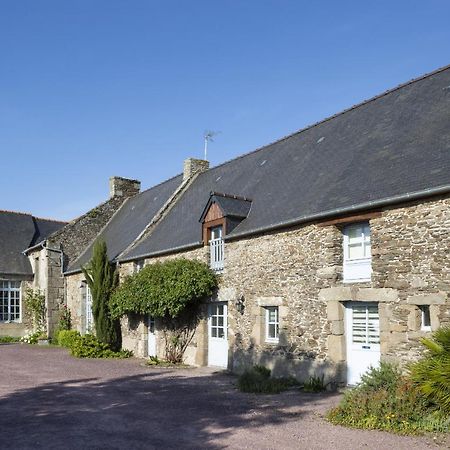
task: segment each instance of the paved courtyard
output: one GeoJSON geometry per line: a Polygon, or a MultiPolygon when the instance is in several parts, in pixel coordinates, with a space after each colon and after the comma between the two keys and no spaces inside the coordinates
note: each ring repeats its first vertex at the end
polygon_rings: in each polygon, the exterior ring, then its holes
{"type": "Polygon", "coordinates": [[[411,449],[439,448],[432,438],[402,437],[385,433],[345,429],[328,424],[322,417],[325,411],[339,400],[338,394],[315,395],[298,393],[293,391],[273,396],[244,395],[235,389],[235,377],[205,369],[159,369],[144,367],[141,360],[81,360],[70,357],[64,349],[14,344],[0,346],[1,366],[0,389],[0,449],[28,448],[65,449],[179,449],[183,448],[212,449],[411,449]]]}

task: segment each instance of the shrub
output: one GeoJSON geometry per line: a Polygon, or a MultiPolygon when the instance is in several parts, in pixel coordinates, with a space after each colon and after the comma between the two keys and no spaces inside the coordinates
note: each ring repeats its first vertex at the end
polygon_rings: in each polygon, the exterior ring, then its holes
{"type": "Polygon", "coordinates": [[[24,304],[25,308],[25,312],[27,319],[31,321],[34,331],[41,332],[46,332],[46,317],[45,296],[38,290],[34,290],[29,288],[25,290],[24,304]]]}
{"type": "Polygon", "coordinates": [[[85,335],[74,339],[70,348],[72,356],[80,358],[127,358],[132,356],[132,352],[127,350],[114,351],[109,348],[107,344],[102,343],[97,340],[95,336],[91,335],[85,335]]]}
{"type": "Polygon", "coordinates": [[[0,343],[16,343],[21,341],[21,339],[17,337],[7,336],[0,336],[0,343]]]}
{"type": "Polygon", "coordinates": [[[328,413],[327,417],[330,422],[357,428],[379,429],[401,433],[417,433],[425,431],[443,431],[448,429],[448,423],[436,417],[428,406],[426,401],[418,388],[407,378],[402,376],[397,367],[382,362],[379,368],[372,368],[363,377],[361,383],[355,388],[347,391],[339,406],[328,413]]]}
{"type": "Polygon", "coordinates": [[[20,337],[20,342],[26,343],[29,344],[37,344],[39,337],[41,334],[40,330],[36,332],[28,334],[21,338],[20,337]]]}
{"type": "Polygon", "coordinates": [[[410,377],[423,394],[431,405],[435,407],[442,416],[450,416],[450,327],[443,327],[432,334],[432,339],[422,339],[423,344],[427,350],[423,358],[410,366],[410,377]]]}
{"type": "Polygon", "coordinates": [[[322,392],[326,390],[326,386],[324,383],[324,375],[320,376],[310,376],[309,380],[307,381],[303,384],[303,391],[306,392],[311,393],[315,393],[322,392]]]}
{"type": "Polygon", "coordinates": [[[254,366],[250,369],[245,371],[238,379],[238,387],[240,391],[250,393],[264,393],[266,394],[279,393],[299,383],[293,378],[270,378],[271,371],[263,366],[254,366]]]}
{"type": "Polygon", "coordinates": [[[57,335],[57,339],[58,345],[59,345],[66,348],[70,348],[74,345],[75,341],[81,338],[81,336],[79,332],[74,330],[60,330],[57,335]]]}
{"type": "Polygon", "coordinates": [[[194,334],[198,320],[198,305],[201,300],[211,295],[217,286],[217,278],[213,271],[205,264],[198,261],[180,258],[158,263],[150,264],[137,273],[126,278],[113,294],[110,301],[110,309],[112,317],[119,318],[126,314],[133,314],[150,315],[159,319],[164,331],[165,357],[168,361],[175,363],[181,363],[186,349],[194,334]]]}
{"type": "Polygon", "coordinates": [[[61,305],[59,309],[59,313],[58,330],[70,330],[71,328],[71,321],[72,323],[71,313],[67,306],[68,305],[61,305]]]}
{"type": "Polygon", "coordinates": [[[395,365],[385,362],[381,362],[378,368],[371,367],[368,371],[361,376],[361,380],[358,386],[360,390],[371,391],[376,391],[381,389],[385,389],[391,392],[395,390],[401,380],[402,375],[400,369],[395,365]]]}

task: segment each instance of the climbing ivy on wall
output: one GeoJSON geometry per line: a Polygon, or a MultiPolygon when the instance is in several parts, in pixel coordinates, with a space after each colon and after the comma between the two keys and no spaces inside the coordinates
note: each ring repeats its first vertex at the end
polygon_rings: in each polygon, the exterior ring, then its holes
{"type": "Polygon", "coordinates": [[[126,278],[113,294],[110,301],[110,310],[112,317],[117,318],[129,313],[148,314],[158,318],[169,319],[174,319],[180,316],[191,306],[195,306],[204,298],[211,295],[217,286],[217,278],[213,271],[204,263],[197,261],[180,258],[145,266],[141,271],[126,278]]]}

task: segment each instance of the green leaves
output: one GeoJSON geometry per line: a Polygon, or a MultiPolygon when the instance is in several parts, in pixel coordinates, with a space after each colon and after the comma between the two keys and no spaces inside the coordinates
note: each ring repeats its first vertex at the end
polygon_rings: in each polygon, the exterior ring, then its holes
{"type": "Polygon", "coordinates": [[[193,305],[208,296],[212,294],[217,285],[217,280],[215,275],[205,263],[181,258],[148,265],[139,272],[126,278],[123,283],[119,286],[111,297],[110,308],[112,316],[118,318],[128,313],[149,314],[153,316],[162,318],[166,317],[173,318],[179,317],[189,305],[193,305]]]}
{"type": "Polygon", "coordinates": [[[428,351],[422,359],[410,366],[410,373],[412,379],[426,397],[431,404],[438,408],[439,412],[447,417],[450,417],[450,327],[442,327],[433,333],[432,339],[423,339],[422,342],[428,351]]]}
{"type": "Polygon", "coordinates": [[[108,346],[113,350],[119,350],[121,346],[120,322],[112,318],[109,309],[110,297],[117,283],[117,277],[116,272],[113,266],[109,261],[107,253],[107,247],[105,241],[97,241],[94,246],[92,258],[86,268],[82,268],[82,270],[92,294],[92,312],[94,317],[96,337],[102,343],[108,346]]]}

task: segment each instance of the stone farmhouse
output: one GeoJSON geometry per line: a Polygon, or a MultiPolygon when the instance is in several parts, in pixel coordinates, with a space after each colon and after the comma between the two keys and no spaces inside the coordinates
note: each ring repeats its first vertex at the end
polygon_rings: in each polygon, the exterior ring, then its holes
{"type": "MultiPolygon", "coordinates": [[[[238,372],[250,364],[265,364],[277,374],[291,373],[301,378],[323,373],[329,381],[355,383],[366,369],[384,359],[404,363],[418,357],[421,337],[443,325],[450,325],[450,65],[402,85],[286,137],[213,168],[204,160],[189,159],[184,162],[183,173],[140,193],[139,181],[113,177],[110,181],[110,200],[54,232],[23,246],[33,272],[28,272],[28,281],[45,292],[49,313],[49,332],[54,330],[58,305],[64,303],[71,309],[75,327],[84,333],[92,329],[91,297],[80,268],[90,260],[95,239],[106,240],[110,259],[116,263],[122,277],[155,262],[182,256],[207,262],[219,275],[219,292],[203,304],[203,314],[186,353],[186,363],[222,367],[238,372]]],[[[163,355],[161,324],[153,318],[135,315],[122,321],[123,344],[138,356],[163,355]]]]}
{"type": "MultiPolygon", "coordinates": [[[[0,335],[19,337],[24,335],[29,327],[22,306],[22,299],[26,289],[34,284],[44,286],[46,282],[46,278],[27,256],[23,253],[24,249],[44,240],[50,235],[63,227],[67,223],[34,217],[29,214],[6,211],[0,211],[0,335]]],[[[41,262],[47,265],[47,258],[41,262]]]]}

